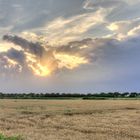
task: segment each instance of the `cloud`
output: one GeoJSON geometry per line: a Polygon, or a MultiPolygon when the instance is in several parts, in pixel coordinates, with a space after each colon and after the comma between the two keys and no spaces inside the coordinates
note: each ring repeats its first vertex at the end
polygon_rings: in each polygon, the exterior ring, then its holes
{"type": "Polygon", "coordinates": [[[59,17],[48,23],[45,28],[40,28],[32,31],[35,32],[40,32],[44,35],[46,36],[44,40],[48,40],[50,45],[57,46],[61,45],[66,44],[71,41],[77,40],[82,38],[91,28],[97,25],[98,25],[102,24],[106,22],[105,19],[106,16],[109,11],[108,9],[99,8],[97,11],[89,13],[86,13],[78,15],[68,18],[59,17]]]}
{"type": "Polygon", "coordinates": [[[119,57],[125,55],[127,59],[126,53],[130,53],[130,49],[138,49],[139,39],[139,35],[127,38],[124,40],[119,40],[111,38],[102,38],[92,39],[90,38],[84,39],[80,41],[73,41],[66,44],[68,45],[61,45],[56,47],[52,46],[48,46],[48,50],[47,47],[47,43],[45,47],[39,43],[34,43],[22,38],[17,36],[5,35],[3,38],[4,40],[19,46],[22,48],[19,50],[12,48],[8,49],[7,51],[3,52],[0,53],[1,60],[3,60],[1,63],[1,67],[6,67],[6,69],[13,69],[18,67],[20,70],[17,71],[21,72],[25,72],[26,71],[30,72],[32,71],[35,75],[42,76],[46,76],[51,74],[51,73],[65,69],[73,69],[78,67],[84,64],[89,64],[100,63],[100,59],[101,61],[105,60],[109,62],[114,63],[113,61],[121,61],[119,57]]]}
{"type": "Polygon", "coordinates": [[[0,40],[0,78],[1,90],[10,92],[12,91],[29,92],[33,91],[38,92],[54,91],[75,92],[87,92],[123,90],[133,90],[140,89],[139,85],[140,81],[140,73],[139,75],[140,67],[139,62],[140,58],[139,54],[140,50],[139,46],[140,42],[140,7],[139,9],[140,0],[59,0],[26,0],[22,1],[16,0],[0,0],[0,36],[5,35],[5,40],[0,40]],[[12,33],[14,35],[7,35],[12,33]]]}
{"type": "Polygon", "coordinates": [[[109,8],[120,7],[120,6],[125,4],[127,3],[122,0],[113,0],[115,1],[109,0],[85,0],[83,3],[83,8],[87,10],[91,10],[96,9],[101,7],[104,8],[109,8]]]}
{"type": "Polygon", "coordinates": [[[0,53],[1,57],[6,58],[5,63],[7,66],[7,68],[12,69],[18,65],[20,68],[19,72],[21,72],[21,69],[23,70],[22,72],[27,72],[31,71],[35,74],[41,76],[45,76],[50,75],[50,74],[59,70],[68,69],[73,69],[78,67],[82,65],[83,64],[93,63],[97,58],[96,49],[103,45],[103,44],[107,44],[108,41],[110,45],[113,40],[109,39],[84,39],[80,41],[76,41],[70,42],[66,45],[61,45],[56,47],[50,46],[44,46],[39,43],[34,43],[22,38],[18,36],[9,35],[5,35],[4,34],[3,39],[9,43],[12,43],[21,47],[21,49],[19,50],[12,48],[12,45],[7,51],[3,52],[0,53]],[[13,61],[15,65],[13,65],[14,64],[10,62],[13,61]],[[11,68],[11,63],[12,65],[12,67],[11,68]],[[6,61],[9,60],[11,61],[6,61]]]}
{"type": "Polygon", "coordinates": [[[138,33],[135,32],[138,32],[140,24],[140,18],[135,18],[137,19],[126,20],[113,22],[108,25],[107,24],[107,29],[111,31],[114,35],[111,37],[113,37],[120,40],[123,39],[124,39],[130,36],[133,36],[138,33]]]}
{"type": "MultiPolygon", "coordinates": [[[[7,51],[3,52],[0,53],[1,57],[6,58],[5,64],[6,64],[9,69],[13,69],[13,67],[18,65],[24,70],[27,72],[27,71],[31,71],[35,74],[41,76],[46,76],[51,74],[51,73],[63,68],[72,69],[78,67],[79,65],[88,63],[88,61],[84,55],[79,51],[78,50],[73,51],[73,55],[71,52],[71,55],[68,51],[61,49],[64,47],[60,46],[58,48],[54,47],[50,47],[47,49],[39,43],[34,43],[27,40],[18,36],[8,35],[4,35],[3,37],[4,41],[7,41],[8,43],[12,43],[21,47],[21,50],[17,50],[11,47],[7,51]],[[11,61],[13,61],[15,62],[13,66],[11,67],[11,61]],[[7,59],[9,60],[12,60],[10,61],[7,61],[7,59]],[[9,64],[10,66],[9,68],[8,66],[9,64]]],[[[2,67],[4,67],[3,64],[2,67]]],[[[76,46],[79,47],[81,46],[76,46]]]]}
{"type": "Polygon", "coordinates": [[[16,45],[18,45],[22,47],[22,49],[24,49],[26,51],[41,57],[44,51],[45,51],[43,47],[40,47],[42,46],[38,43],[34,43],[27,41],[27,40],[17,36],[4,35],[3,38],[3,40],[14,43],[16,45]]]}
{"type": "MultiPolygon", "coordinates": [[[[40,47],[46,48],[48,47],[50,49],[45,49],[45,51],[41,57],[38,57],[38,54],[33,51],[28,50],[23,47],[22,50],[15,50],[11,48],[4,52],[0,52],[0,77],[4,79],[2,76],[8,77],[6,81],[10,81],[8,86],[7,82],[2,87],[6,92],[9,86],[9,92],[13,89],[18,92],[30,92],[31,90],[37,92],[47,92],[45,91],[56,92],[57,90],[60,92],[64,91],[71,92],[94,92],[99,91],[97,92],[107,91],[105,92],[114,91],[125,91],[127,90],[132,91],[139,90],[139,82],[140,74],[139,76],[140,67],[139,62],[140,58],[139,54],[140,50],[139,43],[140,45],[140,35],[132,36],[123,40],[112,39],[112,37],[108,38],[99,38],[93,39],[89,38],[77,41],[70,42],[65,45],[57,46],[42,46],[40,47]],[[15,83],[14,83],[9,79],[12,74],[12,81],[14,78],[15,83]],[[18,54],[19,54],[25,57],[19,57],[18,54]],[[40,78],[43,76],[44,78],[40,78]],[[19,88],[17,88],[17,84],[19,88]]],[[[30,38],[28,38],[27,43],[30,38]]]]}
{"type": "Polygon", "coordinates": [[[22,66],[23,65],[22,61],[24,60],[22,56],[23,55],[22,53],[15,50],[16,49],[12,49],[10,50],[6,53],[1,53],[0,56],[0,69],[1,73],[0,75],[6,74],[9,73],[11,75],[16,75],[16,74],[21,72],[22,70],[22,66]],[[20,64],[22,63],[22,65],[20,64]]]}
{"type": "Polygon", "coordinates": [[[140,35],[140,25],[139,25],[135,27],[128,32],[128,36],[135,36],[140,35]]]}
{"type": "MultiPolygon", "coordinates": [[[[56,69],[56,61],[50,51],[46,51],[45,48],[38,43],[35,43],[28,41],[27,40],[17,36],[7,35],[3,36],[3,38],[4,40],[14,44],[17,45],[19,45],[22,49],[22,53],[23,53],[25,57],[23,58],[24,62],[25,63],[20,63],[23,68],[26,66],[27,69],[31,69],[36,75],[45,76],[50,73],[49,70],[52,71],[55,69],[56,69]]],[[[10,59],[12,54],[13,59],[17,59],[14,61],[20,61],[20,57],[18,56],[23,56],[20,53],[20,51],[16,52],[15,53],[15,49],[13,53],[12,48],[8,51],[4,53],[10,59]],[[10,55],[9,57],[9,52],[10,51],[10,55]]]]}

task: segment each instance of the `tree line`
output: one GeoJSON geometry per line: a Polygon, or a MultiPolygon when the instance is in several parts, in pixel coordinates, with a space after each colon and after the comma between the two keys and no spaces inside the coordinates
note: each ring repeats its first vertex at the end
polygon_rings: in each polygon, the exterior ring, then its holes
{"type": "Polygon", "coordinates": [[[127,92],[123,93],[115,92],[103,93],[105,92],[99,93],[90,93],[86,94],[74,93],[27,93],[29,94],[25,93],[2,93],[1,91],[0,95],[0,99],[49,99],[53,98],[58,99],[77,98],[90,99],[94,98],[92,99],[96,98],[95,99],[97,98],[101,99],[108,98],[140,98],[140,93],[134,92],[127,92]]]}

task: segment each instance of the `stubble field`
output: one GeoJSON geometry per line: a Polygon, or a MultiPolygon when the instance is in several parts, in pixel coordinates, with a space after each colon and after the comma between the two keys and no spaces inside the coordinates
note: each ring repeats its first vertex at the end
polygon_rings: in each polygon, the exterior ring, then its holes
{"type": "Polygon", "coordinates": [[[0,133],[1,133],[7,136],[19,135],[25,140],[140,140],[140,100],[11,100],[5,99],[7,100],[0,100],[0,133]]]}

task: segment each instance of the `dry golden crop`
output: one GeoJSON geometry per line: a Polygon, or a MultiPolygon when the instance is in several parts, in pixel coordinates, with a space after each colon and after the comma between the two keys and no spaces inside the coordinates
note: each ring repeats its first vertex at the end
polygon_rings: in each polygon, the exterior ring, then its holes
{"type": "Polygon", "coordinates": [[[20,135],[26,140],[140,140],[140,100],[79,100],[10,100],[0,100],[0,132],[7,136],[20,135]]]}

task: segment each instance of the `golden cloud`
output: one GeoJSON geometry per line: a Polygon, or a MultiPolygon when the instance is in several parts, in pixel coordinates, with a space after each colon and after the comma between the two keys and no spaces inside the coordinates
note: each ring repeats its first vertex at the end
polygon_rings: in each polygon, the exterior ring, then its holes
{"type": "Polygon", "coordinates": [[[12,44],[10,48],[6,51],[4,53],[0,53],[0,55],[2,58],[6,57],[8,61],[6,61],[6,64],[7,68],[12,69],[14,66],[19,65],[20,67],[20,72],[25,68],[32,72],[36,75],[41,76],[47,76],[51,74],[59,69],[63,69],[64,68],[69,69],[73,69],[83,64],[87,64],[88,62],[88,60],[82,51],[83,50],[88,48],[88,46],[86,43],[85,45],[81,42],[72,42],[68,44],[70,45],[65,46],[53,47],[51,46],[47,48],[46,50],[47,46],[44,46],[38,42],[31,42],[23,38],[16,36],[6,35],[2,38],[9,44],[12,44]],[[19,49],[14,49],[11,47],[19,46],[21,48],[18,50],[19,49]],[[22,58],[19,54],[19,52],[23,55],[22,58]]]}

